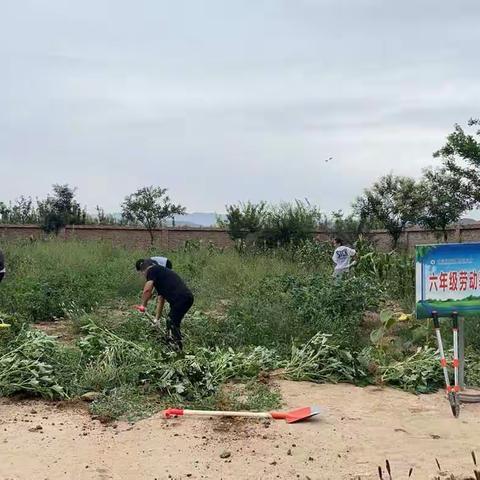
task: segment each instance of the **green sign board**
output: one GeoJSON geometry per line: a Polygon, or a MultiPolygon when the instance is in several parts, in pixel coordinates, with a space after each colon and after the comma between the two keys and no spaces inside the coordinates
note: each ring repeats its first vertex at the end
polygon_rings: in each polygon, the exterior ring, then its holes
{"type": "Polygon", "coordinates": [[[480,243],[463,243],[459,244],[440,244],[416,246],[416,306],[417,318],[430,318],[433,311],[437,311],[440,316],[448,316],[455,311],[462,316],[480,315],[480,243]]]}

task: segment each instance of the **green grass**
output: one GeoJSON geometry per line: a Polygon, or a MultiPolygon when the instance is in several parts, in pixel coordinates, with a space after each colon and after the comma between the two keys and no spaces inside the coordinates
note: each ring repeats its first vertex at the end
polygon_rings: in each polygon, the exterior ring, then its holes
{"type": "Polygon", "coordinates": [[[133,261],[141,254],[98,242],[64,242],[52,240],[29,243],[24,242],[0,245],[6,257],[7,275],[0,288],[0,303],[2,311],[20,316],[30,321],[49,320],[63,316],[67,309],[81,309],[90,310],[104,303],[122,299],[133,300],[138,294],[141,282],[133,267],[133,261]]]}
{"type": "Polygon", "coordinates": [[[429,300],[427,301],[429,305],[441,308],[470,307],[468,306],[475,307],[480,307],[480,298],[474,298],[476,299],[453,300],[438,301],[434,300],[429,300]]]}
{"type": "Polygon", "coordinates": [[[418,318],[430,318],[430,310],[427,310],[426,306],[427,304],[430,308],[438,311],[440,315],[450,315],[452,311],[459,310],[459,314],[464,317],[478,317],[480,312],[480,298],[473,298],[475,299],[453,300],[438,301],[434,300],[428,300],[422,303],[418,302],[416,305],[416,313],[418,318]],[[470,308],[474,307],[476,310],[464,310],[465,307],[470,308]]]}

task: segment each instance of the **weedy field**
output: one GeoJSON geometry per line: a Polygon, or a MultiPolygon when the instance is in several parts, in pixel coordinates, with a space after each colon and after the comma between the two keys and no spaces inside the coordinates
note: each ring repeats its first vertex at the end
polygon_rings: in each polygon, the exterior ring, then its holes
{"type": "MultiPolygon", "coordinates": [[[[118,419],[132,421],[151,416],[166,406],[229,409],[267,410],[281,406],[285,400],[276,382],[287,380],[321,383],[348,383],[359,386],[387,385],[412,393],[431,393],[442,387],[442,380],[432,327],[428,322],[414,320],[414,260],[409,254],[376,252],[366,241],[358,240],[359,261],[353,272],[337,285],[331,278],[331,247],[310,242],[297,247],[267,250],[227,251],[192,243],[177,251],[168,252],[128,250],[101,243],[51,240],[2,244],[8,263],[8,276],[0,286],[0,317],[12,327],[0,329],[0,396],[17,399],[34,398],[73,401],[86,398],[92,417],[106,422],[118,419]],[[132,305],[138,302],[143,282],[134,268],[135,259],[158,253],[167,254],[195,294],[195,305],[184,321],[185,349],[181,354],[169,349],[162,341],[162,332],[151,325],[148,317],[133,310],[132,305]]],[[[470,385],[480,385],[480,336],[477,319],[467,322],[467,380],[470,385]]]]}
{"type": "MultiPolygon", "coordinates": [[[[348,382],[359,385],[386,384],[413,392],[431,392],[440,388],[442,376],[436,359],[434,339],[429,322],[418,322],[410,315],[414,305],[414,265],[411,256],[398,253],[378,253],[365,242],[358,241],[359,261],[354,272],[338,285],[331,280],[330,246],[312,243],[289,249],[238,251],[223,251],[193,243],[178,251],[168,253],[176,269],[195,293],[195,305],[183,323],[186,339],[185,353],[177,355],[161,342],[162,333],[150,325],[147,317],[132,310],[131,306],[138,301],[143,281],[134,269],[135,259],[158,252],[131,251],[101,243],[64,242],[52,240],[32,243],[11,243],[3,246],[8,262],[9,275],[0,287],[1,316],[12,327],[0,333],[0,395],[7,396],[24,394],[54,399],[73,399],[93,391],[92,413],[108,418],[146,416],[167,404],[203,406],[230,403],[225,397],[225,385],[231,390],[239,381],[245,390],[243,408],[271,408],[280,402],[279,396],[269,391],[268,377],[272,374],[287,379],[317,382],[348,382]],[[63,329],[63,335],[57,335],[59,324],[63,329]]],[[[479,350],[480,336],[472,320],[468,334],[469,383],[478,385],[480,377],[479,350]]]]}

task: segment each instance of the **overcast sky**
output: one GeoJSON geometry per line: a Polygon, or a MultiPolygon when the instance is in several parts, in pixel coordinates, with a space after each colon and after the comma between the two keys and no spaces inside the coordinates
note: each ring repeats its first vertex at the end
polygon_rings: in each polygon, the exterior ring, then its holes
{"type": "Polygon", "coordinates": [[[74,0],[0,0],[0,200],[7,201],[20,195],[45,196],[52,183],[67,183],[78,188],[78,199],[92,210],[99,203],[108,211],[117,211],[124,196],[140,187],[152,184],[168,187],[172,197],[192,211],[222,211],[225,204],[243,200],[280,201],[306,197],[326,211],[348,209],[352,200],[383,173],[419,175],[423,167],[437,163],[431,153],[441,146],[454,125],[480,114],[480,2],[476,0],[445,1],[431,0],[74,0]]]}

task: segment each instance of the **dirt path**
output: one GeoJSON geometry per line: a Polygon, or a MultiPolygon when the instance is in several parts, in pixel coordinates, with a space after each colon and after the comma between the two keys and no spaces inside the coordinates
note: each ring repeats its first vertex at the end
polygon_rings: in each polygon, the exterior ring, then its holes
{"type": "Polygon", "coordinates": [[[318,404],[327,410],[319,420],[290,426],[282,422],[254,422],[180,419],[165,421],[159,415],[131,425],[122,421],[113,426],[105,426],[91,419],[81,408],[69,408],[33,401],[18,403],[0,401],[0,480],[85,480],[224,479],[330,479],[377,479],[376,467],[388,458],[393,466],[394,478],[406,478],[410,466],[415,467],[413,479],[431,478],[436,471],[435,458],[439,459],[443,469],[458,475],[472,473],[471,450],[476,449],[480,457],[480,406],[470,405],[464,406],[460,419],[456,420],[451,416],[448,404],[441,394],[418,397],[391,389],[359,388],[348,385],[317,385],[308,383],[280,382],[287,407],[318,404]],[[225,450],[232,455],[228,458],[219,458],[225,450]]]}

